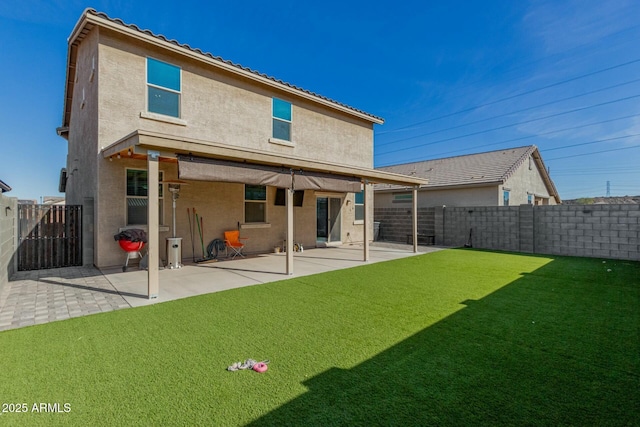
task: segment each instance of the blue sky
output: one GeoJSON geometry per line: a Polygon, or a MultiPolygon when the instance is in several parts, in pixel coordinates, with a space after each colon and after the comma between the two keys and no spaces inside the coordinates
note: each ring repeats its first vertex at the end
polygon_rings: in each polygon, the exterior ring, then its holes
{"type": "Polygon", "coordinates": [[[279,2],[123,1],[24,0],[20,2],[0,2],[0,79],[2,83],[0,179],[14,188],[10,196],[33,199],[57,195],[58,173],[66,162],[66,141],[56,135],[55,128],[61,125],[66,61],[66,40],[85,7],[91,8],[233,61],[384,118],[386,123],[375,128],[375,166],[382,166],[532,144],[537,145],[563,199],[605,195],[608,181],[611,195],[640,195],[640,48],[640,2],[633,0],[589,1],[452,1],[394,2],[368,1],[279,2]]]}

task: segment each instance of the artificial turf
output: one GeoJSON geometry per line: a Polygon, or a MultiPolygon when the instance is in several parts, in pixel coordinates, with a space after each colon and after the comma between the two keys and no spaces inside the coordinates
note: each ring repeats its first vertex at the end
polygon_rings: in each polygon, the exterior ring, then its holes
{"type": "Polygon", "coordinates": [[[375,425],[637,425],[640,400],[640,263],[593,259],[531,256],[460,249],[451,250],[132,309],[100,314],[0,333],[0,400],[3,405],[27,403],[28,413],[2,413],[0,419],[2,425],[375,425]],[[261,374],[250,371],[226,372],[227,365],[247,358],[270,359],[268,372],[261,374]],[[33,404],[58,403],[59,413],[33,412],[33,404]]]}

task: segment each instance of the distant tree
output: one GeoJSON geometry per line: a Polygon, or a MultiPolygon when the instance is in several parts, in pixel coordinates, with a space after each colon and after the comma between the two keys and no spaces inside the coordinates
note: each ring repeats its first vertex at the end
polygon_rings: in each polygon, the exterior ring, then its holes
{"type": "Polygon", "coordinates": [[[579,198],[575,200],[575,204],[588,205],[595,203],[593,198],[579,198]]]}

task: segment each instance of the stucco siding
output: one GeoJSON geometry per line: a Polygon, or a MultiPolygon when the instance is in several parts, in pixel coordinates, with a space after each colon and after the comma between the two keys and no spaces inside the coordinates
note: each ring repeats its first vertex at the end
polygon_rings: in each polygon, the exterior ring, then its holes
{"type": "Polygon", "coordinates": [[[78,53],[76,65],[76,74],[69,127],[67,165],[68,179],[67,183],[66,204],[82,204],[84,197],[93,197],[97,187],[97,177],[96,172],[99,149],[98,142],[98,125],[97,118],[99,101],[98,96],[99,74],[97,69],[99,60],[98,56],[97,33],[95,31],[88,34],[85,40],[78,47],[78,53]]]}
{"type": "Polygon", "coordinates": [[[3,215],[0,215],[0,307],[2,306],[5,286],[17,268],[18,232],[18,209],[17,198],[6,196],[0,192],[0,211],[3,215]]]}
{"type": "MultiPolygon", "coordinates": [[[[124,264],[125,254],[112,237],[127,225],[126,168],[147,170],[147,161],[127,157],[104,159],[100,151],[138,129],[208,142],[208,141],[279,154],[360,167],[373,167],[373,124],[367,121],[293,95],[220,70],[215,70],[194,59],[176,55],[101,27],[94,27],[78,46],[78,75],[73,94],[69,134],[67,202],[71,204],[91,203],[94,214],[92,233],[93,263],[100,268],[124,264]],[[181,115],[180,120],[146,119],[146,60],[147,56],[181,67],[181,115]],[[272,96],[292,102],[292,145],[270,143],[272,135],[272,96]]],[[[237,228],[244,220],[244,185],[240,184],[189,181],[181,190],[176,212],[176,235],[183,238],[182,253],[185,261],[194,257],[186,208],[195,209],[204,220],[204,244],[222,236],[223,231],[237,228]]],[[[267,197],[267,222],[261,226],[242,227],[241,235],[248,238],[247,252],[265,252],[282,243],[286,233],[286,211],[284,206],[275,206],[275,188],[269,187],[267,197]]],[[[316,193],[307,190],[303,206],[294,208],[294,234],[296,242],[312,248],[316,243],[316,193]]],[[[342,194],[342,242],[362,242],[363,224],[355,220],[354,194],[342,194]]],[[[160,243],[160,258],[166,260],[165,239],[171,236],[171,196],[165,184],[163,191],[160,243]]],[[[165,180],[178,179],[177,163],[159,162],[165,180]]],[[[202,246],[196,230],[194,236],[195,258],[202,257],[202,246]]],[[[373,219],[373,202],[368,211],[373,219]]]]}
{"type": "Polygon", "coordinates": [[[190,58],[178,57],[104,29],[100,29],[101,82],[100,141],[108,145],[135,130],[140,129],[252,149],[362,167],[372,167],[372,153],[373,127],[371,123],[335,112],[325,107],[274,89],[259,86],[254,82],[220,70],[216,70],[190,58]],[[182,67],[181,119],[184,125],[163,122],[142,117],[140,113],[146,111],[146,60],[147,56],[182,67]],[[272,129],[272,96],[292,103],[292,146],[271,143],[272,129]]]}
{"type": "MultiPolygon", "coordinates": [[[[422,208],[438,206],[487,206],[496,205],[498,202],[496,186],[492,186],[441,190],[418,190],[418,207],[422,208]]],[[[375,208],[399,208],[405,206],[411,210],[411,201],[394,201],[394,194],[410,194],[410,190],[405,191],[389,192],[375,192],[375,208]]]]}
{"type": "Polygon", "coordinates": [[[527,194],[530,194],[547,199],[549,204],[555,204],[555,198],[549,196],[549,192],[541,176],[541,172],[534,161],[530,158],[521,165],[506,181],[503,187],[510,190],[510,205],[528,204],[527,194]]]}
{"type": "MultiPolygon", "coordinates": [[[[205,247],[211,240],[222,237],[223,231],[237,229],[244,221],[244,184],[195,181],[188,181],[187,185],[182,186],[176,205],[176,236],[182,238],[182,253],[185,260],[192,260],[193,254],[187,209],[195,209],[203,220],[203,238],[205,247]]],[[[126,169],[147,169],[146,161],[122,158],[104,162],[101,168],[102,180],[100,184],[99,205],[100,211],[95,239],[96,251],[95,264],[100,268],[124,263],[125,255],[113,238],[120,228],[127,226],[126,211],[126,169]]],[[[286,207],[275,205],[275,188],[267,187],[266,224],[241,226],[241,235],[248,238],[246,252],[269,252],[276,246],[281,246],[286,235],[286,207]]],[[[294,207],[294,241],[306,247],[314,247],[316,243],[316,195],[314,191],[306,190],[302,207],[294,207]]],[[[363,238],[363,224],[355,221],[354,194],[336,195],[342,199],[341,219],[342,239],[344,243],[361,242],[363,238]]],[[[167,237],[171,237],[172,211],[171,196],[165,184],[163,190],[163,217],[160,222],[164,226],[160,233],[160,258],[166,260],[165,242],[167,237]]],[[[177,179],[177,168],[174,163],[160,162],[159,166],[166,180],[177,179]]],[[[194,223],[195,257],[202,258],[202,246],[194,223]]],[[[373,218],[373,202],[369,206],[370,218],[373,218]]]]}

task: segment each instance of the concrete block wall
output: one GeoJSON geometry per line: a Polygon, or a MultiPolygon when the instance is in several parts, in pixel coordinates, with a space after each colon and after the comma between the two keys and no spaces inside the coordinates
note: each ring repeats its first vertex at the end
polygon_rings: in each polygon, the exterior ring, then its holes
{"type": "MultiPolygon", "coordinates": [[[[412,210],[411,206],[397,208],[374,208],[374,221],[381,223],[379,239],[387,241],[406,243],[408,234],[412,234],[412,210]]],[[[418,234],[431,235],[435,235],[435,208],[418,208],[418,234]]]]}
{"type": "Polygon", "coordinates": [[[640,205],[568,205],[535,207],[534,212],[534,221],[535,235],[534,244],[536,253],[633,260],[640,261],[640,205]]]}
{"type": "MultiPolygon", "coordinates": [[[[439,207],[419,210],[419,225],[425,216],[432,221],[436,245],[460,247],[467,243],[472,228],[472,245],[476,248],[543,254],[620,259],[640,261],[640,205],[547,205],[541,206],[522,205],[503,207],[439,207]]],[[[382,223],[384,240],[406,243],[406,234],[411,232],[411,210],[376,208],[375,220],[382,223]]]]}
{"type": "Polygon", "coordinates": [[[8,197],[0,193],[0,300],[2,299],[3,291],[10,278],[16,270],[17,260],[16,256],[17,244],[17,217],[18,213],[17,202],[17,198],[8,197]]]}
{"type": "Polygon", "coordinates": [[[436,244],[450,246],[462,246],[469,242],[470,236],[473,246],[488,249],[520,251],[519,207],[447,207],[445,208],[435,208],[436,244]]]}

